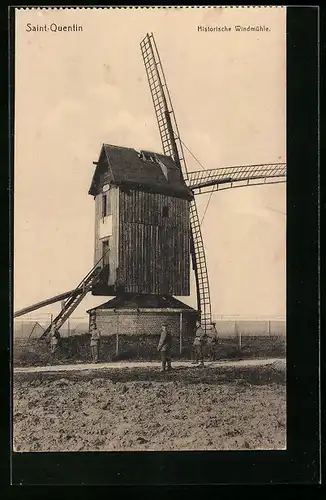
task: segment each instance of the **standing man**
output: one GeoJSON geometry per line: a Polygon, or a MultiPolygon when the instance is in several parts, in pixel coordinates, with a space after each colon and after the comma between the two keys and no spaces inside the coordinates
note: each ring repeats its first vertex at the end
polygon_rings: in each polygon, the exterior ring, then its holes
{"type": "Polygon", "coordinates": [[[53,362],[56,358],[60,347],[60,339],[61,339],[59,331],[57,330],[53,324],[52,324],[50,332],[50,336],[51,354],[51,364],[53,364],[53,362]]]}
{"type": "Polygon", "coordinates": [[[161,328],[161,334],[159,342],[157,348],[161,353],[162,367],[162,372],[166,372],[166,364],[168,372],[172,369],[171,364],[171,355],[172,335],[171,333],[168,329],[166,324],[163,324],[161,328]]]}
{"type": "Polygon", "coordinates": [[[193,344],[193,363],[198,364],[198,362],[200,362],[200,366],[204,366],[203,346],[206,336],[206,334],[201,325],[199,321],[197,321],[196,324],[196,331],[195,338],[193,344]]]}
{"type": "Polygon", "coordinates": [[[216,323],[212,321],[212,327],[211,332],[207,339],[208,349],[208,350],[210,361],[215,361],[216,355],[216,346],[218,342],[218,333],[216,327],[216,323]]]}
{"type": "Polygon", "coordinates": [[[96,320],[93,314],[90,318],[90,328],[91,338],[90,342],[91,352],[92,361],[97,364],[99,360],[100,342],[100,333],[98,329],[97,330],[96,320]]]}

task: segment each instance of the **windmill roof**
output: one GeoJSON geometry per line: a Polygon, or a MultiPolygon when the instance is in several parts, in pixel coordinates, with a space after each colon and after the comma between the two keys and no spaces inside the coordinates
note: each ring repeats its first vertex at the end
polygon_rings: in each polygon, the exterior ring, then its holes
{"type": "Polygon", "coordinates": [[[117,185],[160,193],[187,199],[191,199],[193,196],[191,190],[186,186],[181,172],[172,157],[144,150],[138,151],[132,148],[103,144],[93,177],[89,192],[93,196],[97,195],[104,183],[109,183],[117,185]]]}
{"type": "Polygon", "coordinates": [[[173,309],[182,310],[190,312],[197,312],[196,310],[173,297],[169,296],[169,297],[141,294],[133,295],[121,297],[116,297],[107,302],[102,304],[87,311],[89,313],[96,310],[117,309],[173,309]]]}

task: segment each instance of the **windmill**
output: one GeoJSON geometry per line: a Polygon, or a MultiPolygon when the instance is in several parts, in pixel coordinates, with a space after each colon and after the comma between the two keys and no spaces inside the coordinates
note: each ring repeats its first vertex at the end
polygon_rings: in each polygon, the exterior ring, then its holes
{"type": "MultiPolygon", "coordinates": [[[[203,239],[196,203],[196,195],[237,187],[285,182],[286,168],[284,163],[253,165],[247,165],[188,172],[183,146],[160,58],[153,34],[147,34],[140,45],[163,148],[163,155],[103,144],[89,191],[95,200],[95,237],[94,266],[74,289],[15,312],[14,318],[58,301],[65,301],[60,312],[52,322],[57,330],[62,326],[87,294],[122,297],[127,293],[138,292],[157,298],[156,305],[173,295],[189,295],[189,284],[187,280],[189,249],[195,276],[197,305],[203,328],[208,331],[211,327],[211,303],[208,272],[203,239]],[[183,224],[182,237],[180,238],[180,226],[169,222],[169,210],[175,219],[181,214],[183,224]],[[140,247],[140,260],[130,258],[140,247]],[[137,217],[143,217],[141,224],[137,217]],[[178,266],[174,265],[177,258],[178,266]]],[[[47,335],[50,327],[42,335],[47,335]]]]}

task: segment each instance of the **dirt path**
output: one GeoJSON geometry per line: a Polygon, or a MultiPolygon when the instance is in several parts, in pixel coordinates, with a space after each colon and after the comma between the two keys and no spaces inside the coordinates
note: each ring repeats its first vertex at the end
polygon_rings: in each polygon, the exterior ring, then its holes
{"type": "MultiPolygon", "coordinates": [[[[83,363],[71,365],[64,365],[21,367],[14,368],[14,373],[61,372],[73,371],[92,370],[136,368],[141,368],[160,367],[160,362],[112,362],[110,363],[101,363],[97,364],[89,363],[83,363]]],[[[283,364],[285,360],[277,358],[271,358],[267,359],[254,359],[230,361],[226,361],[208,362],[204,365],[208,368],[229,367],[240,367],[263,366],[274,364],[283,364]]],[[[173,367],[189,367],[194,366],[188,361],[173,362],[173,367]]]]}

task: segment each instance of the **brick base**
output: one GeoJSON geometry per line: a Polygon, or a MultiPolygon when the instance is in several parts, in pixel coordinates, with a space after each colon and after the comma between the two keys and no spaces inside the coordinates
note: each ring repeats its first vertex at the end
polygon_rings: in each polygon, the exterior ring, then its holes
{"type": "MultiPolygon", "coordinates": [[[[172,311],[163,310],[156,312],[144,312],[117,310],[118,311],[103,309],[94,309],[97,326],[102,336],[113,335],[118,334],[122,336],[138,336],[136,337],[159,335],[162,324],[166,324],[173,335],[179,337],[180,333],[180,313],[172,311]]],[[[196,315],[195,311],[191,311],[190,313],[186,312],[182,313],[181,326],[182,324],[182,335],[185,337],[193,336],[195,331],[196,315]]]]}

